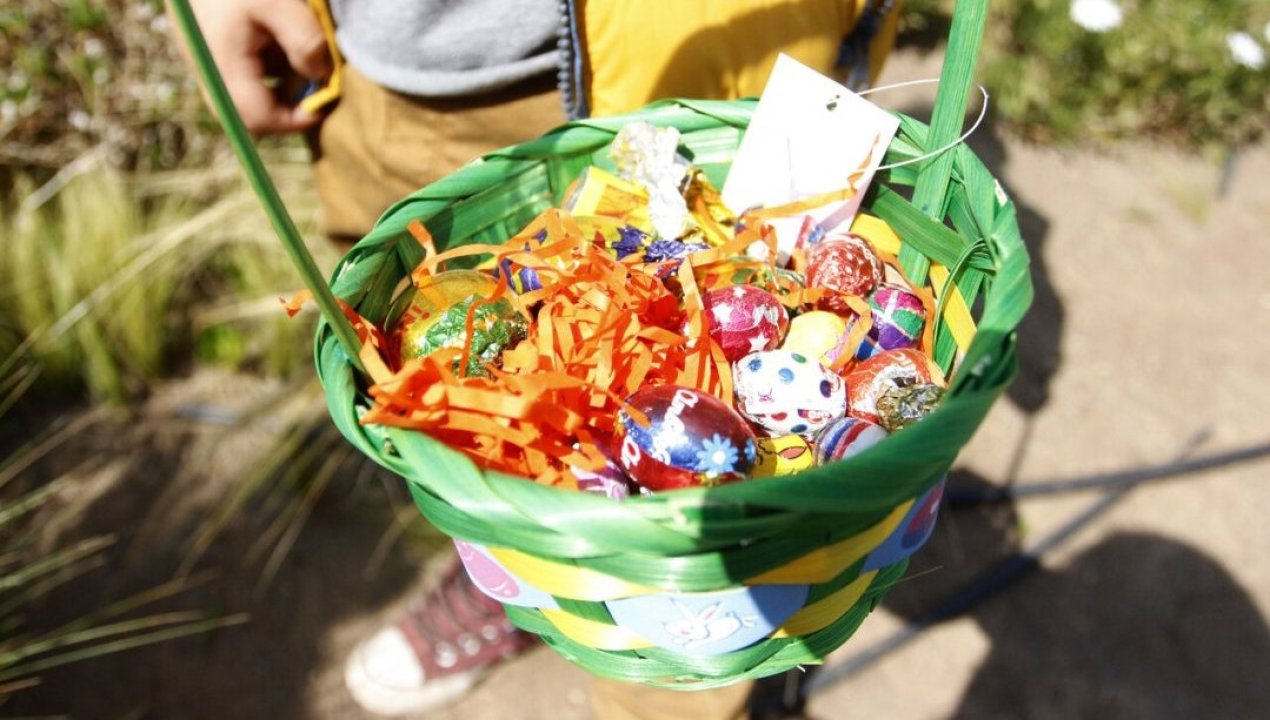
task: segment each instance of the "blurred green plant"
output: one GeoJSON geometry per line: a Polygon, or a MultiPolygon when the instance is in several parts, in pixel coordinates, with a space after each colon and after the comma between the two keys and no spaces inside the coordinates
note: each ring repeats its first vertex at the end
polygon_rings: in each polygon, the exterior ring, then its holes
{"type": "MultiPolygon", "coordinates": [[[[46,388],[86,387],[94,398],[121,403],[144,392],[148,384],[190,361],[202,359],[282,376],[309,367],[306,338],[312,329],[312,315],[290,320],[282,311],[278,298],[299,288],[300,282],[233,162],[227,156],[203,169],[125,175],[88,155],[89,162],[70,165],[38,189],[20,177],[0,223],[0,339],[0,371],[10,367],[19,378],[31,378],[38,372],[46,388]]],[[[307,166],[281,150],[272,153],[275,174],[291,191],[299,216],[312,226],[313,202],[307,202],[307,166]]],[[[333,263],[334,249],[322,241],[313,250],[328,263],[333,263]]]]}
{"type": "MultiPolygon", "coordinates": [[[[1262,0],[1001,0],[992,4],[981,62],[981,76],[993,94],[994,110],[1005,127],[1031,140],[1043,142],[1110,141],[1149,138],[1189,149],[1228,148],[1260,138],[1270,127],[1270,63],[1265,62],[1270,28],[1270,5],[1262,0]]],[[[950,0],[908,0],[905,18],[908,25],[924,26],[951,12],[950,0]]]]}

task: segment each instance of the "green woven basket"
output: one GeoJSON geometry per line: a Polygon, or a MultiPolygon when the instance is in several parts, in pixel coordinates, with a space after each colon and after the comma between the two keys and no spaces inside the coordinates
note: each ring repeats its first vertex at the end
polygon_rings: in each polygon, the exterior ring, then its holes
{"type": "MultiPolygon", "coordinates": [[[[566,187],[588,165],[610,166],[607,149],[618,130],[633,120],[679,129],[684,153],[720,186],[754,108],[754,101],[661,101],[631,115],[569,123],[532,142],[495,152],[398,202],[340,263],[328,288],[314,267],[229,103],[183,0],[174,3],[230,137],[324,315],[316,337],[316,363],[335,425],[361,451],[402,477],[427,520],[458,541],[474,577],[491,568],[508,574],[538,601],[508,603],[511,619],[584,668],[609,677],[679,688],[704,689],[818,662],[844,642],[905,570],[904,554],[878,568],[879,547],[901,532],[923,497],[931,499],[946,471],[1015,374],[1015,329],[1032,299],[1027,259],[1011,201],[970,149],[960,143],[928,160],[879,172],[862,210],[887,222],[903,241],[899,259],[910,281],[925,284],[933,266],[949,277],[968,305],[979,308],[973,341],[960,348],[944,319],[945,284],[935,321],[935,360],[951,374],[949,391],[934,414],[851,459],[784,477],[636,497],[617,503],[592,494],[565,491],[479,468],[463,456],[422,433],[364,425],[358,419],[370,403],[357,358],[357,338],[337,306],[336,295],[373,322],[384,320],[398,285],[423,258],[420,245],[405,229],[412,220],[423,221],[441,249],[469,243],[500,243],[561,200],[566,187]],[[791,587],[803,588],[784,618],[767,618],[774,631],[739,648],[713,653],[652,641],[616,618],[624,598],[666,598],[680,610],[730,598],[753,599],[765,589],[787,594],[791,587]]],[[[960,130],[986,12],[986,0],[958,2],[931,126],[903,116],[885,163],[901,163],[953,142],[960,130]]],[[[738,610],[729,629],[748,622],[738,610]]]]}

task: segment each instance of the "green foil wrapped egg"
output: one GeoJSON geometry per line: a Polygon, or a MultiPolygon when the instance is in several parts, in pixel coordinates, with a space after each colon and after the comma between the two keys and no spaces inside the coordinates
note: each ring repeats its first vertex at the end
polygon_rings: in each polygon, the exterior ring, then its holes
{"type": "Polygon", "coordinates": [[[472,270],[454,270],[433,275],[417,289],[399,323],[399,353],[401,362],[422,357],[444,348],[462,348],[470,342],[471,348],[469,361],[461,373],[470,376],[485,376],[485,364],[496,364],[502,352],[527,337],[529,325],[508,296],[493,302],[483,302],[496,290],[497,282],[490,276],[472,270]],[[466,331],[468,312],[473,311],[473,325],[470,339],[466,331]]]}

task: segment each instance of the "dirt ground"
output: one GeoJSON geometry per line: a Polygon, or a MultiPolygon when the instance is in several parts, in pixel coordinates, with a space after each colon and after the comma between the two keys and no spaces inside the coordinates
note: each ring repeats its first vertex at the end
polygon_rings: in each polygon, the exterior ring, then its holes
{"type": "MultiPolygon", "coordinates": [[[[1257,718],[1270,711],[1270,524],[1270,462],[1263,457],[1170,477],[1117,494],[1098,489],[993,504],[953,504],[944,510],[937,533],[913,564],[913,574],[822,669],[807,676],[815,691],[804,711],[811,718],[1257,718]],[[1016,580],[989,572],[1011,557],[1025,571],[1016,580]]],[[[976,133],[971,144],[1014,197],[1033,259],[1036,301],[1020,332],[1021,377],[957,462],[952,487],[1028,486],[1173,464],[1270,443],[1270,387],[1263,375],[1270,350],[1270,188],[1270,144],[1247,149],[1228,165],[1141,145],[1063,151],[1026,146],[987,126],[976,133]]],[[[43,686],[19,694],[0,716],[65,715],[76,718],[368,719],[342,688],[342,663],[350,647],[403,604],[434,559],[420,520],[401,542],[388,535],[401,501],[393,480],[348,462],[327,487],[271,581],[261,581],[268,555],[255,544],[286,505],[275,498],[253,499],[194,566],[213,577],[179,598],[180,605],[218,613],[250,613],[248,624],[45,673],[43,686]]],[[[225,427],[218,421],[272,401],[277,385],[205,372],[159,391],[140,418],[98,418],[78,435],[78,454],[98,457],[65,502],[78,512],[49,534],[112,531],[120,536],[107,567],[88,576],[90,590],[55,596],[47,609],[51,617],[169,579],[190,557],[191,537],[280,431],[270,420],[225,427]]],[[[477,690],[453,706],[427,716],[441,720],[590,718],[587,675],[541,647],[497,669],[477,690]]],[[[936,75],[938,56],[908,51],[892,59],[883,82],[936,75]]],[[[877,100],[919,117],[927,106],[920,91],[877,100]]],[[[44,472],[73,470],[69,458],[54,458],[44,472]]],[[[326,430],[309,439],[338,448],[326,430]]]]}

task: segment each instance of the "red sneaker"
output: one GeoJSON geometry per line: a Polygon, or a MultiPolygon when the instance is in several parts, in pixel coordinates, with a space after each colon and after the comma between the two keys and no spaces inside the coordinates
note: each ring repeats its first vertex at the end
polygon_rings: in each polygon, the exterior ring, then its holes
{"type": "Polygon", "coordinates": [[[423,596],[413,600],[399,619],[379,630],[353,650],[345,667],[345,681],[350,692],[362,707],[372,712],[390,716],[421,712],[457,699],[473,687],[494,664],[517,655],[536,643],[536,637],[515,628],[506,617],[502,604],[486,596],[472,584],[456,558],[438,584],[423,596]]]}

